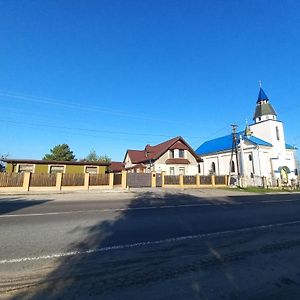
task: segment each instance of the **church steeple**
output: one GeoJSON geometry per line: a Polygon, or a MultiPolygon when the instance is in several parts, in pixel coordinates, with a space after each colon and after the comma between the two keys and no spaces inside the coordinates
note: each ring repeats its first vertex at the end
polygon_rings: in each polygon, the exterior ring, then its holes
{"type": "Polygon", "coordinates": [[[270,105],[269,100],[267,96],[261,87],[260,87],[259,91],[255,113],[253,119],[256,123],[259,122],[271,119],[276,121],[276,117],[277,115],[271,104],[270,105]]]}
{"type": "Polygon", "coordinates": [[[257,103],[261,102],[259,101],[265,101],[263,100],[267,101],[269,100],[267,96],[261,87],[260,87],[258,96],[257,103]]]}

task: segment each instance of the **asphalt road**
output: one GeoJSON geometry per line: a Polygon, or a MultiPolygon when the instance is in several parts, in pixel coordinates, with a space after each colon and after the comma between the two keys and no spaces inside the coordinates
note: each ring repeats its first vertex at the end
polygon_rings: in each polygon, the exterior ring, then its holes
{"type": "Polygon", "coordinates": [[[204,191],[175,191],[161,192],[140,191],[133,193],[81,193],[38,195],[0,196],[0,297],[11,299],[194,299],[300,299],[300,194],[261,195],[208,190],[204,191]]]}

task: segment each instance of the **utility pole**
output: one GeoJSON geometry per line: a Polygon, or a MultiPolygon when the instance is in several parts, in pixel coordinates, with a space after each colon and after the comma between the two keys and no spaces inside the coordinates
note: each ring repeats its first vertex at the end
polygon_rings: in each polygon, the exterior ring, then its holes
{"type": "Polygon", "coordinates": [[[236,131],[238,126],[235,124],[231,124],[232,130],[232,146],[231,150],[230,167],[228,182],[228,185],[230,185],[231,172],[233,159],[233,155],[235,152],[236,160],[236,165],[238,177],[238,183],[239,181],[240,174],[239,167],[238,156],[237,139],[237,133],[236,131]]]}

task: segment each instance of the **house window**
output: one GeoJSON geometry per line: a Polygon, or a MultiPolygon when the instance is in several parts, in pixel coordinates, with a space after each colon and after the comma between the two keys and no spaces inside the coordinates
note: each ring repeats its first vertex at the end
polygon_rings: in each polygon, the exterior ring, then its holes
{"type": "Polygon", "coordinates": [[[97,166],[86,166],[85,173],[93,174],[97,174],[97,166]]]}
{"type": "Polygon", "coordinates": [[[235,170],[235,166],[234,161],[231,161],[231,172],[233,172],[234,174],[235,170]]]}
{"type": "Polygon", "coordinates": [[[170,158],[174,158],[174,150],[170,150],[170,158]]]}
{"type": "Polygon", "coordinates": [[[53,174],[58,173],[64,173],[64,166],[50,166],[49,173],[53,174]]]}
{"type": "Polygon", "coordinates": [[[170,175],[175,175],[175,168],[174,167],[170,167],[170,175]]]}
{"type": "Polygon", "coordinates": [[[179,158],[184,158],[184,150],[179,149],[179,158]]]}
{"type": "Polygon", "coordinates": [[[179,167],[179,174],[181,175],[185,175],[185,168],[183,167],[179,167]]]}
{"type": "Polygon", "coordinates": [[[276,125],[276,134],[277,140],[280,140],[279,131],[278,127],[276,125]]]}
{"type": "Polygon", "coordinates": [[[33,172],[33,169],[34,165],[32,164],[22,164],[20,165],[19,166],[18,171],[19,173],[26,172],[33,172]]]}

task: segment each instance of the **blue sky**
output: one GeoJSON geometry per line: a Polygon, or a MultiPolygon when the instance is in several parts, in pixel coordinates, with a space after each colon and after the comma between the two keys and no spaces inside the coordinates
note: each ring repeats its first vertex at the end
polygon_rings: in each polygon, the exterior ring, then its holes
{"type": "Polygon", "coordinates": [[[235,123],[244,128],[246,118],[251,124],[258,92],[258,81],[262,79],[263,87],[278,115],[278,119],[284,121],[287,143],[300,146],[299,116],[300,112],[300,38],[300,1],[274,1],[254,0],[250,1],[150,0],[115,0],[65,1],[0,0],[0,69],[1,135],[0,154],[8,154],[12,158],[26,158],[39,159],[55,145],[67,143],[78,158],[84,158],[93,148],[99,154],[106,154],[114,160],[123,160],[126,149],[141,149],[147,144],[156,144],[181,134],[195,149],[205,140],[230,133],[230,124],[235,123]]]}

